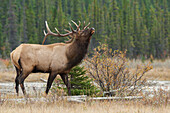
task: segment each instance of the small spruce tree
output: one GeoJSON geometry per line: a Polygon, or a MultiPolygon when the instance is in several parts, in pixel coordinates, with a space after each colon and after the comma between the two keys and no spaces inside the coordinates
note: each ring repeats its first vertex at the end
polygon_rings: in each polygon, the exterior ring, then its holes
{"type": "MultiPolygon", "coordinates": [[[[92,79],[91,79],[87,76],[85,75],[86,71],[85,69],[84,71],[84,67],[77,66],[75,67],[70,71],[69,75],[71,75],[70,81],[71,85],[71,95],[91,95],[91,96],[99,92],[99,91],[92,83],[92,79]]],[[[58,85],[54,84],[53,87],[53,89],[61,89],[62,87],[58,85]]],[[[59,84],[64,84],[62,80],[60,79],[58,79],[59,83],[58,81],[59,84]]],[[[67,88],[63,88],[65,92],[67,92],[67,88]]]]}

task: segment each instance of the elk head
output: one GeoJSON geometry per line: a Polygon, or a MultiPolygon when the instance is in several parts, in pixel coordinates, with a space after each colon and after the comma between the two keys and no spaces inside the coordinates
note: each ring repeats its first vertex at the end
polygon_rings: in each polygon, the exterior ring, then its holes
{"type": "Polygon", "coordinates": [[[46,27],[48,32],[46,33],[44,29],[44,34],[45,36],[43,41],[42,44],[43,45],[47,37],[48,36],[50,35],[58,37],[64,37],[68,36],[72,38],[68,41],[65,41],[65,43],[70,43],[74,41],[74,40],[89,41],[90,41],[92,35],[95,31],[95,29],[93,28],[87,28],[90,24],[89,22],[85,27],[85,22],[84,20],[84,25],[82,30],[80,30],[80,27],[81,23],[79,20],[79,25],[77,25],[72,19],[71,21],[76,25],[77,29],[75,30],[73,29],[70,23],[69,24],[69,25],[71,29],[71,31],[64,29],[64,30],[69,33],[64,34],[60,34],[60,33],[57,29],[56,27],[55,29],[57,33],[58,34],[51,32],[51,31],[47,23],[47,21],[45,21],[46,27]]]}

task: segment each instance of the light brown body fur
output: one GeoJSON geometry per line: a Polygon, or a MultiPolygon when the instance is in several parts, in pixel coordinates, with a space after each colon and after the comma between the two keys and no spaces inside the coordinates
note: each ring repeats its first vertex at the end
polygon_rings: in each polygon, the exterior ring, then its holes
{"type": "Polygon", "coordinates": [[[66,54],[65,52],[67,48],[70,44],[59,43],[55,43],[55,44],[46,45],[30,44],[22,44],[16,48],[12,53],[11,51],[11,58],[14,65],[20,70],[22,65],[22,68],[28,71],[29,69],[31,73],[34,69],[35,66],[37,70],[45,72],[54,71],[58,73],[62,71],[62,68],[63,70],[65,65],[68,61],[67,58],[65,54],[66,54]],[[21,67],[20,65],[18,61],[19,61],[20,58],[21,63],[21,67]]]}
{"type": "Polygon", "coordinates": [[[94,32],[94,28],[89,28],[91,29],[84,30],[77,32],[73,33],[72,38],[73,36],[75,40],[69,43],[56,43],[48,45],[30,44],[22,44],[12,51],[10,55],[13,63],[16,69],[17,75],[15,80],[16,84],[16,91],[18,95],[18,85],[20,84],[21,87],[24,94],[25,94],[24,83],[24,81],[29,74],[32,73],[40,72],[45,73],[50,73],[47,84],[46,94],[48,94],[48,92],[50,88],[53,81],[57,75],[58,74],[60,75],[62,79],[66,86],[67,86],[69,95],[71,94],[70,89],[70,87],[67,74],[68,74],[72,67],[76,65],[81,62],[87,52],[91,37],[94,32]]]}

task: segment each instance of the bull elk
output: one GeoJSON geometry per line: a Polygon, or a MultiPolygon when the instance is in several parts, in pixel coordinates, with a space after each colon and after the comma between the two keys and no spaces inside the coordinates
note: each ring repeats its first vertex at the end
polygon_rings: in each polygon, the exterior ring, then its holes
{"type": "Polygon", "coordinates": [[[10,55],[12,62],[16,70],[17,75],[16,76],[15,81],[16,85],[15,87],[17,95],[18,95],[19,89],[19,84],[21,88],[24,95],[26,94],[26,92],[24,86],[24,80],[28,77],[30,73],[35,73],[40,72],[45,73],[49,73],[46,90],[45,93],[48,94],[49,90],[51,87],[53,81],[58,74],[60,75],[62,79],[68,90],[68,95],[71,95],[70,86],[68,78],[68,74],[72,68],[73,67],[79,64],[84,57],[86,55],[92,34],[95,32],[94,28],[86,28],[88,27],[90,23],[86,26],[84,21],[84,26],[82,30],[80,30],[80,25],[81,25],[80,21],[78,26],[73,20],[72,22],[76,25],[77,29],[75,31],[72,27],[70,23],[69,24],[71,31],[65,30],[65,31],[69,32],[65,34],[60,34],[58,30],[55,27],[55,29],[57,33],[53,33],[48,26],[47,21],[46,22],[46,27],[48,32],[47,33],[44,31],[45,36],[44,39],[43,44],[47,36],[51,35],[57,37],[63,37],[70,36],[72,40],[70,40],[65,43],[56,43],[47,45],[31,44],[22,44],[12,51],[10,55]]]}

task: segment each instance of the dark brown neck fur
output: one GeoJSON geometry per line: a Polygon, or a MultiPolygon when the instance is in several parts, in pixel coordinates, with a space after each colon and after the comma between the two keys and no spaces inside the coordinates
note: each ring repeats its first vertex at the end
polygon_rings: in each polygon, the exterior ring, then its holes
{"type": "Polygon", "coordinates": [[[80,63],[81,61],[85,56],[87,52],[89,44],[89,41],[85,41],[75,40],[69,47],[66,53],[68,60],[69,61],[67,65],[67,69],[70,69],[80,63]]]}

